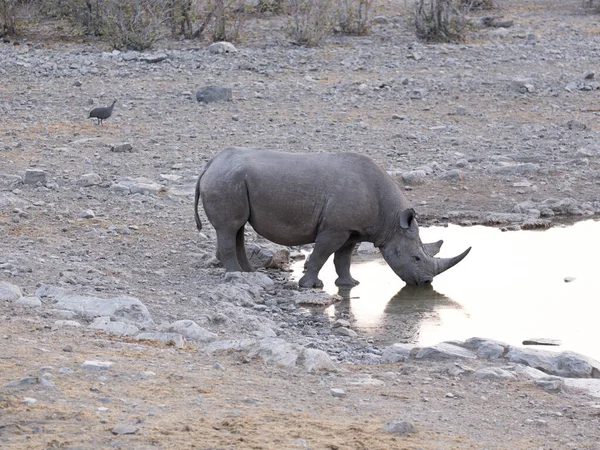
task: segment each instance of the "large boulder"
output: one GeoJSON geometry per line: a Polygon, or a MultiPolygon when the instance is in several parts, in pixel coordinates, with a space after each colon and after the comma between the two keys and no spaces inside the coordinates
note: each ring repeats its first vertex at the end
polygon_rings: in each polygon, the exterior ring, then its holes
{"type": "Polygon", "coordinates": [[[511,347],[506,356],[511,362],[523,364],[540,370],[548,374],[571,378],[600,378],[600,362],[574,352],[567,351],[559,353],[544,350],[525,348],[511,347]]]}

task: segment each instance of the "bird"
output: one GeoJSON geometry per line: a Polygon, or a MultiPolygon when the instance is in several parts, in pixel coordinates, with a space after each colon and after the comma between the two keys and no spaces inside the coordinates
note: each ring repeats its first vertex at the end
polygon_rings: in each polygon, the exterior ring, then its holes
{"type": "Polygon", "coordinates": [[[102,121],[109,118],[111,116],[116,100],[109,106],[105,107],[98,107],[91,110],[89,114],[88,118],[98,118],[98,124],[102,124],[102,121]]]}

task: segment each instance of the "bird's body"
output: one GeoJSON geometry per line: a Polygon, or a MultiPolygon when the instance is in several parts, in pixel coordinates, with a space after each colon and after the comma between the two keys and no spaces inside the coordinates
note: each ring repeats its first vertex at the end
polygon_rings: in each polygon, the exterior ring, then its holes
{"type": "Polygon", "coordinates": [[[102,124],[102,121],[109,118],[111,116],[116,100],[109,106],[105,107],[98,107],[91,110],[89,114],[88,118],[98,118],[98,124],[102,124]]]}

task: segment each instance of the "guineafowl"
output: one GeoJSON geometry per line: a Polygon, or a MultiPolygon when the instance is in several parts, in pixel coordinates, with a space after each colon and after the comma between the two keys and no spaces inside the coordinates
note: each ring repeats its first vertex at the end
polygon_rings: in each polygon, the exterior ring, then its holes
{"type": "Polygon", "coordinates": [[[91,118],[97,118],[98,120],[98,124],[102,124],[102,121],[109,118],[111,116],[116,100],[114,100],[112,104],[108,107],[99,107],[95,108],[90,111],[88,119],[91,118]]]}

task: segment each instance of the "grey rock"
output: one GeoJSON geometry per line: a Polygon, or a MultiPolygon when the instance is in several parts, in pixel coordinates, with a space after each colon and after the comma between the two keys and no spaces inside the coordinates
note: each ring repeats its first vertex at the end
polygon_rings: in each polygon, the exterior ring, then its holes
{"type": "Polygon", "coordinates": [[[80,328],[81,324],[79,322],[72,320],[56,320],[53,324],[55,328],[59,329],[68,328],[80,328]]]}
{"type": "Polygon", "coordinates": [[[43,284],[36,291],[36,295],[41,298],[51,298],[54,302],[54,307],[60,309],[73,311],[84,317],[92,318],[105,316],[141,327],[152,327],[155,325],[145,305],[138,299],[131,297],[101,298],[90,296],[84,296],[71,294],[64,290],[50,285],[43,284]]]}
{"type": "Polygon", "coordinates": [[[591,395],[595,397],[600,398],[600,379],[588,379],[566,378],[562,378],[563,381],[566,387],[580,389],[587,391],[591,395]]]}
{"type": "Polygon", "coordinates": [[[374,246],[374,244],[370,242],[361,242],[356,249],[356,252],[360,255],[375,255],[380,253],[378,248],[374,246]]]}
{"type": "Polygon", "coordinates": [[[144,55],[139,58],[140,61],[143,61],[149,63],[157,63],[163,61],[168,58],[168,54],[160,52],[162,53],[158,53],[150,55],[144,55]]]}
{"type": "Polygon", "coordinates": [[[569,120],[571,121],[567,122],[567,126],[569,130],[578,131],[582,131],[587,129],[587,125],[579,121],[575,120],[569,120]]]}
{"type": "Polygon", "coordinates": [[[458,169],[453,169],[451,170],[445,171],[441,173],[438,177],[440,179],[451,181],[459,181],[464,179],[464,174],[462,170],[458,169]]]}
{"type": "Polygon", "coordinates": [[[93,210],[89,209],[88,210],[82,211],[79,215],[80,218],[85,219],[90,219],[95,218],[95,214],[93,210]]]}
{"type": "Polygon", "coordinates": [[[212,54],[222,54],[237,53],[238,51],[236,47],[232,43],[224,41],[216,42],[212,44],[208,47],[208,51],[212,54]]]}
{"type": "Polygon", "coordinates": [[[399,362],[403,362],[409,359],[411,355],[418,347],[414,344],[396,343],[384,349],[381,360],[382,364],[393,364],[399,362]]]}
{"type": "Polygon", "coordinates": [[[286,267],[289,265],[290,257],[290,252],[288,248],[274,244],[259,245],[255,244],[246,244],[246,252],[251,265],[255,268],[266,268],[281,269],[286,267]]]}
{"type": "Polygon", "coordinates": [[[267,275],[263,273],[259,272],[227,272],[225,275],[225,281],[232,283],[240,283],[259,286],[261,288],[265,289],[269,289],[273,287],[274,283],[272,279],[267,275]]]}
{"type": "Polygon", "coordinates": [[[101,330],[109,334],[119,336],[132,336],[138,333],[139,329],[137,326],[123,322],[115,321],[111,321],[110,317],[98,317],[90,324],[88,328],[101,330]]]}
{"type": "Polygon", "coordinates": [[[172,345],[178,348],[184,348],[186,344],[185,345],[185,340],[181,334],[177,333],[146,332],[135,335],[135,339],[140,340],[144,340],[157,341],[163,344],[168,345],[172,345]]]}
{"type": "Polygon", "coordinates": [[[119,424],[114,427],[113,426],[112,433],[116,435],[133,434],[137,433],[138,429],[138,428],[133,425],[120,423],[119,424]]]}
{"type": "Polygon", "coordinates": [[[402,180],[405,184],[410,185],[416,185],[425,183],[427,174],[424,170],[415,170],[411,171],[405,172],[402,175],[402,180]]]}
{"type": "Polygon", "coordinates": [[[208,104],[209,103],[221,102],[232,101],[232,89],[216,86],[206,86],[198,89],[196,93],[196,101],[208,104]]]}
{"type": "Polygon", "coordinates": [[[38,385],[47,388],[55,388],[56,386],[55,384],[47,380],[42,377],[27,377],[22,379],[9,382],[4,386],[7,388],[15,388],[28,387],[34,385],[38,385]]]}
{"type": "Polygon", "coordinates": [[[357,337],[358,335],[355,331],[349,328],[343,327],[339,327],[334,329],[334,333],[338,335],[350,337],[357,337]]]}
{"type": "Polygon", "coordinates": [[[60,374],[64,374],[68,375],[73,374],[76,372],[70,368],[66,367],[63,367],[58,370],[59,375],[60,374]]]}
{"type": "Polygon", "coordinates": [[[546,377],[535,380],[536,385],[541,388],[547,391],[552,392],[560,392],[564,390],[565,383],[561,378],[557,377],[546,377]]]}
{"type": "Polygon", "coordinates": [[[47,183],[47,175],[45,171],[40,169],[27,169],[23,181],[26,184],[30,184],[34,185],[38,183],[38,182],[44,185],[47,183]]]}
{"type": "Polygon", "coordinates": [[[416,353],[415,358],[418,359],[430,360],[435,361],[451,359],[476,359],[476,355],[471,351],[454,344],[445,342],[429,347],[422,348],[416,353]]]}
{"type": "Polygon", "coordinates": [[[396,434],[403,434],[401,435],[417,433],[415,427],[412,423],[404,421],[396,421],[392,422],[388,422],[383,425],[383,428],[386,432],[396,434]]]}
{"type": "Polygon", "coordinates": [[[81,364],[81,368],[85,370],[108,370],[113,364],[113,362],[108,361],[91,360],[87,361],[86,361],[81,364]]]}
{"type": "Polygon", "coordinates": [[[110,151],[117,153],[133,152],[133,146],[129,143],[117,143],[115,144],[111,144],[110,147],[110,151]]]}
{"type": "Polygon", "coordinates": [[[296,344],[291,344],[279,338],[266,338],[258,341],[249,349],[248,354],[249,357],[259,356],[266,363],[271,363],[288,368],[293,368],[297,363],[304,348],[296,344]]]}
{"type": "Polygon", "coordinates": [[[589,80],[593,80],[595,76],[595,72],[591,71],[586,71],[584,74],[584,79],[589,80]]]}
{"type": "Polygon", "coordinates": [[[506,356],[511,362],[521,363],[537,369],[551,375],[573,378],[600,378],[600,362],[573,352],[568,352],[556,353],[544,350],[524,348],[511,347],[506,356]]]}
{"type": "Polygon", "coordinates": [[[309,348],[305,348],[302,353],[300,360],[302,366],[308,373],[327,371],[335,371],[336,369],[335,365],[327,353],[321,350],[309,348]]]}
{"type": "Polygon", "coordinates": [[[492,381],[499,381],[512,380],[517,379],[515,375],[509,371],[498,367],[490,367],[476,370],[473,374],[474,378],[492,381]]]}
{"type": "Polygon", "coordinates": [[[301,305],[326,306],[342,301],[343,301],[343,297],[335,294],[331,295],[324,292],[297,292],[292,298],[295,303],[301,305]]]}
{"type": "Polygon", "coordinates": [[[342,398],[346,397],[346,394],[344,390],[339,388],[331,388],[330,391],[332,396],[338,398],[342,398]]]}
{"type": "Polygon", "coordinates": [[[15,300],[15,304],[20,306],[33,308],[42,306],[42,303],[38,296],[30,296],[28,297],[21,297],[15,300]]]}
{"type": "Polygon", "coordinates": [[[22,292],[19,286],[6,282],[0,282],[0,301],[14,301],[22,297],[22,292]]]}
{"type": "Polygon", "coordinates": [[[169,331],[181,334],[183,336],[188,340],[199,343],[205,343],[214,341],[217,339],[218,335],[207,330],[201,327],[195,322],[191,320],[179,320],[163,328],[169,331]]]}
{"type": "Polygon", "coordinates": [[[88,173],[83,175],[77,180],[76,184],[80,186],[87,187],[96,185],[100,184],[102,180],[100,176],[98,174],[92,173],[88,173]]]}

